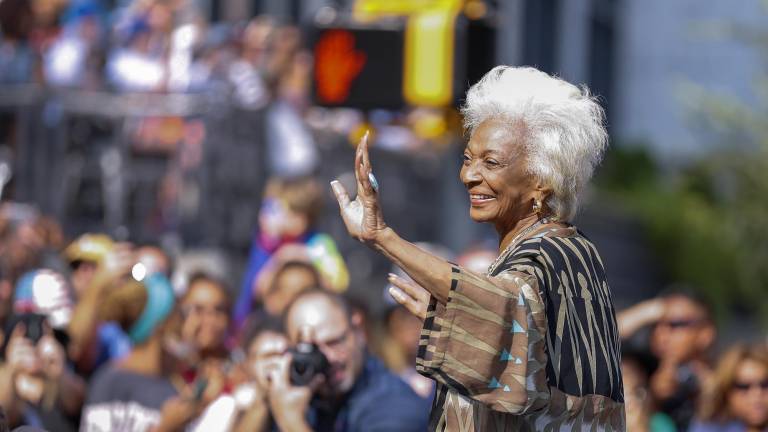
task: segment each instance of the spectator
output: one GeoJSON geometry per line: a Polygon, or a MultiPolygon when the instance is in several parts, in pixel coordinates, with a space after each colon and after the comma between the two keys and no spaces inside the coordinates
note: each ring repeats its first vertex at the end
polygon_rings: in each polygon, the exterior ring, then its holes
{"type": "MultiPolygon", "coordinates": [[[[435,386],[434,381],[418,373],[415,368],[422,325],[422,321],[411,313],[403,306],[397,303],[389,293],[394,286],[388,283],[382,293],[385,304],[389,305],[384,315],[384,323],[386,334],[381,352],[388,367],[399,375],[403,380],[407,382],[418,395],[431,401],[433,397],[435,386]]],[[[456,257],[452,251],[443,245],[418,241],[417,246],[450,262],[463,259],[463,257],[456,257]]],[[[394,265],[390,274],[394,274],[402,280],[413,283],[412,279],[398,266],[394,265]]],[[[486,270],[491,262],[490,260],[485,266],[486,270]]]]}
{"type": "Polygon", "coordinates": [[[229,324],[229,316],[230,304],[228,292],[224,283],[201,272],[191,277],[187,291],[180,300],[180,309],[182,317],[181,337],[182,341],[195,349],[196,360],[203,361],[214,359],[222,360],[227,358],[228,354],[227,349],[224,344],[229,324]]]}
{"type": "Polygon", "coordinates": [[[107,75],[110,82],[122,91],[160,91],[165,89],[169,76],[168,60],[171,50],[171,35],[174,27],[175,11],[173,2],[153,0],[139,3],[125,35],[125,46],[112,52],[107,63],[107,75]]]}
{"type": "Polygon", "coordinates": [[[234,310],[233,317],[236,328],[241,328],[259,295],[253,291],[254,283],[269,260],[284,244],[302,244],[308,246],[308,255],[329,287],[339,292],[346,289],[349,277],[346,267],[333,241],[329,236],[316,231],[315,226],[322,209],[323,195],[319,184],[313,178],[304,178],[289,180],[274,178],[268,182],[258,221],[259,226],[258,233],[253,242],[245,274],[234,310]]]}
{"type": "Polygon", "coordinates": [[[135,263],[136,257],[130,245],[124,244],[115,245],[110,238],[101,234],[85,234],[68,246],[64,253],[72,269],[71,278],[77,301],[69,331],[71,337],[70,356],[77,365],[80,372],[87,376],[107,361],[125,356],[130,349],[131,344],[129,338],[116,323],[100,321],[98,311],[111,289],[128,275],[135,263]]]}
{"type": "Polygon", "coordinates": [[[368,354],[359,323],[353,321],[350,309],[345,300],[336,294],[322,290],[312,290],[301,294],[286,311],[285,320],[287,334],[291,343],[313,342],[328,360],[329,366],[323,379],[316,376],[309,386],[295,386],[289,379],[291,356],[282,357],[278,367],[270,373],[268,397],[271,414],[280,430],[388,431],[423,431],[427,428],[428,404],[420,398],[400,379],[388,371],[380,361],[368,354]]]}
{"type": "Polygon", "coordinates": [[[238,339],[242,338],[246,329],[259,328],[263,322],[281,318],[285,309],[298,294],[309,289],[324,286],[323,281],[315,265],[311,262],[305,246],[296,244],[289,244],[280,248],[270,259],[260,273],[258,279],[254,282],[253,295],[256,300],[252,311],[246,318],[234,336],[238,339]]]}
{"type": "MultiPolygon", "coordinates": [[[[12,298],[13,290],[11,281],[6,276],[0,265],[0,331],[1,332],[5,330],[6,321],[11,314],[12,306],[12,298]]],[[[0,338],[1,342],[4,338],[4,334],[0,332],[0,338]]]]}
{"type": "Polygon", "coordinates": [[[74,241],[65,249],[63,253],[69,264],[71,269],[70,278],[77,298],[82,297],[89,286],[95,275],[100,263],[104,258],[114,247],[114,242],[109,236],[102,234],[92,234],[88,233],[81,236],[74,241]]]}
{"type": "Polygon", "coordinates": [[[61,35],[44,54],[43,69],[47,83],[57,86],[96,88],[101,84],[101,72],[99,68],[102,62],[103,40],[104,32],[101,21],[102,11],[98,2],[91,0],[80,0],[72,2],[67,13],[67,21],[61,35]]]}
{"type": "Polygon", "coordinates": [[[259,16],[250,21],[244,30],[241,39],[241,48],[238,57],[228,66],[227,78],[233,88],[233,95],[235,99],[241,106],[251,109],[263,108],[269,101],[271,97],[269,89],[265,79],[269,49],[275,29],[275,24],[271,18],[264,16],[259,16]]]}
{"type": "Polygon", "coordinates": [[[169,277],[172,271],[170,259],[166,253],[159,247],[151,245],[145,245],[140,247],[136,251],[136,262],[140,263],[144,266],[143,273],[146,275],[151,275],[157,273],[163,274],[164,276],[169,277]]]}
{"type": "Polygon", "coordinates": [[[652,372],[658,365],[655,358],[647,352],[622,349],[622,372],[624,384],[624,394],[626,407],[627,431],[668,432],[674,432],[678,430],[673,421],[665,414],[657,411],[649,387],[649,378],[652,372]]]}
{"type": "Polygon", "coordinates": [[[650,389],[661,410],[670,416],[680,430],[686,430],[695,412],[701,388],[711,375],[711,370],[708,356],[716,336],[716,330],[706,303],[694,294],[684,291],[670,292],[659,298],[638,304],[618,314],[618,326],[622,339],[629,339],[644,327],[651,326],[650,349],[658,360],[659,366],[650,378],[650,389]]]}
{"type": "Polygon", "coordinates": [[[2,348],[3,363],[0,367],[0,405],[7,409],[9,423],[12,427],[24,424],[37,426],[54,431],[75,431],[85,393],[85,383],[70,370],[66,355],[66,333],[53,328],[45,315],[26,313],[14,316],[6,329],[7,338],[2,348]]]}
{"type": "Polygon", "coordinates": [[[409,312],[404,306],[396,305],[389,308],[385,316],[385,324],[388,344],[396,353],[389,366],[421,397],[431,400],[434,393],[434,382],[419,374],[415,368],[415,364],[421,331],[421,320],[409,312]]]}
{"type": "Polygon", "coordinates": [[[281,359],[285,356],[288,349],[288,341],[283,330],[282,323],[276,319],[270,319],[261,323],[261,325],[253,331],[245,345],[247,350],[247,372],[250,379],[236,390],[235,397],[239,406],[236,423],[233,430],[237,432],[243,431],[260,431],[273,429],[274,423],[270,416],[268,395],[269,385],[269,377],[273,371],[279,368],[281,359]]]}
{"type": "Polygon", "coordinates": [[[6,84],[30,83],[35,76],[35,54],[32,49],[29,39],[34,25],[34,17],[30,0],[5,0],[0,3],[0,26],[2,33],[0,40],[0,82],[6,84]]]}
{"type": "Polygon", "coordinates": [[[280,317],[286,308],[296,296],[307,289],[324,285],[320,275],[315,266],[311,263],[304,247],[300,246],[289,245],[280,249],[272,260],[271,265],[267,266],[261,274],[257,283],[257,292],[262,299],[265,311],[275,317],[280,317]]]}
{"type": "Polygon", "coordinates": [[[45,225],[41,225],[41,216],[36,208],[29,205],[17,203],[5,203],[0,206],[0,261],[12,284],[23,274],[43,264],[43,254],[47,246],[47,229],[45,225]]]}
{"type": "Polygon", "coordinates": [[[141,282],[129,281],[110,291],[102,308],[105,320],[118,321],[134,342],[134,350],[123,359],[100,370],[92,380],[81,426],[82,431],[120,430],[125,431],[155,431],[178,430],[191,423],[202,411],[212,394],[218,395],[224,382],[218,371],[206,370],[201,373],[201,379],[192,386],[186,385],[180,375],[193,350],[181,341],[181,317],[173,313],[174,297],[170,284],[162,275],[156,274],[141,282]]]}
{"type": "Polygon", "coordinates": [[[73,311],[73,301],[69,286],[63,276],[51,270],[41,269],[26,274],[19,279],[14,293],[13,310],[14,314],[33,313],[41,314],[47,317],[47,322],[52,328],[65,332],[71,320],[73,311]]]}
{"type": "Polygon", "coordinates": [[[690,432],[758,432],[768,430],[768,352],[764,346],[750,346],[743,344],[736,344],[720,360],[714,373],[714,377],[703,401],[700,419],[692,425],[690,432]]]}

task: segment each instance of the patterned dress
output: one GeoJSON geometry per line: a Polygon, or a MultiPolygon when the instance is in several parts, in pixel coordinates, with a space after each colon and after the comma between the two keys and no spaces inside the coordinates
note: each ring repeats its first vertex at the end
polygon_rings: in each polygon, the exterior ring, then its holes
{"type": "Polygon", "coordinates": [[[497,268],[487,275],[478,275],[454,265],[450,292],[446,305],[431,300],[422,332],[417,363],[418,371],[438,382],[430,422],[430,431],[625,431],[625,422],[619,340],[613,305],[602,262],[594,245],[574,227],[561,225],[544,229],[520,241],[510,249],[497,268]]]}

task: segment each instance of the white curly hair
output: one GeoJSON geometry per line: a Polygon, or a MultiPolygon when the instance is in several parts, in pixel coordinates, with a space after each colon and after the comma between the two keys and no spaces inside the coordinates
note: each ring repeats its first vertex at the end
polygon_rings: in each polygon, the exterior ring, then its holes
{"type": "Polygon", "coordinates": [[[524,127],[525,152],[529,172],[545,185],[552,189],[552,194],[546,200],[545,204],[559,221],[569,221],[574,217],[578,209],[580,193],[599,163],[608,144],[608,137],[604,124],[604,111],[585,86],[581,88],[531,67],[496,66],[478,82],[469,89],[462,111],[464,115],[464,125],[470,134],[482,123],[489,119],[499,119],[515,128],[524,127]]]}

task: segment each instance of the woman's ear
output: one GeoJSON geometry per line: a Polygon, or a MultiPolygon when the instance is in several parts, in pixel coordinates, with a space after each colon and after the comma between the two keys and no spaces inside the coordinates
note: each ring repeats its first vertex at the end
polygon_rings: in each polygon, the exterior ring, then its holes
{"type": "Polygon", "coordinates": [[[539,181],[537,181],[534,188],[534,192],[533,196],[535,200],[539,201],[543,206],[550,195],[551,196],[553,192],[552,188],[546,185],[539,181]]]}

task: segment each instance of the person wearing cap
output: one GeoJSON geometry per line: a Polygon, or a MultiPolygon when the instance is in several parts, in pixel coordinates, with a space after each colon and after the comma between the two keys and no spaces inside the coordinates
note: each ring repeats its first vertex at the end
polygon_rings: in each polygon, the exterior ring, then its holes
{"type": "Polygon", "coordinates": [[[97,272],[99,265],[107,254],[113,250],[115,244],[109,236],[102,234],[87,233],[81,236],[67,246],[67,248],[63,251],[63,255],[69,264],[71,270],[70,275],[71,283],[77,297],[82,297],[90,285],[97,272]]]}
{"type": "Polygon", "coordinates": [[[11,425],[28,424],[40,426],[50,430],[63,431],[77,431],[77,421],[85,395],[85,382],[73,372],[67,357],[68,338],[66,330],[72,315],[72,301],[70,291],[63,276],[50,270],[37,270],[21,276],[14,293],[13,315],[6,329],[7,338],[0,350],[3,360],[0,370],[0,404],[6,407],[11,425]]]}
{"type": "Polygon", "coordinates": [[[141,432],[146,431],[168,431],[182,429],[200,414],[208,400],[219,394],[222,386],[222,378],[213,371],[203,371],[200,376],[206,379],[191,386],[185,383],[181,373],[193,359],[194,348],[182,341],[182,316],[175,308],[175,299],[172,287],[166,278],[159,273],[145,278],[142,282],[127,280],[109,291],[100,310],[102,319],[117,322],[130,337],[134,347],[129,355],[106,366],[97,372],[92,380],[80,427],[83,432],[112,430],[141,432]]]}
{"type": "Polygon", "coordinates": [[[130,342],[117,324],[100,321],[98,311],[110,287],[129,274],[136,261],[135,255],[130,245],[114,243],[108,236],[101,234],[84,234],[66,248],[64,254],[72,270],[70,277],[77,301],[72,320],[69,326],[69,332],[71,339],[69,354],[82,374],[88,375],[108,360],[123,357],[130,349],[130,342]]]}

